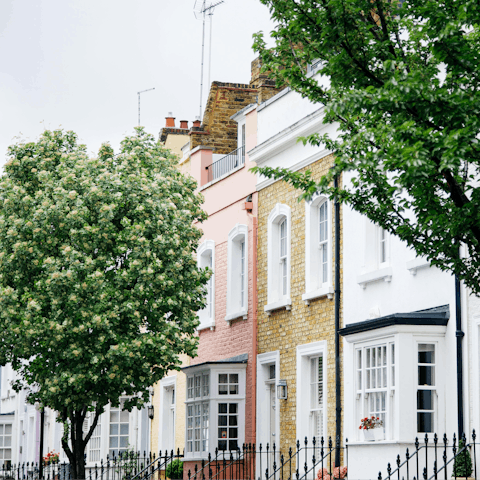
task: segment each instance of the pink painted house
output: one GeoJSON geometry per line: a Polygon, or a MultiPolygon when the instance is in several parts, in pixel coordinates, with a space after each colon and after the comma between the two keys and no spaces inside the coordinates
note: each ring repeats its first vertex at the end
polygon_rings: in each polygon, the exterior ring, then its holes
{"type": "Polygon", "coordinates": [[[246,137],[245,131],[256,132],[256,112],[254,106],[249,105],[232,117],[232,123],[236,122],[238,145],[234,151],[226,155],[215,155],[212,147],[200,145],[190,151],[191,174],[197,179],[200,191],[205,197],[204,209],[210,217],[201,227],[204,234],[197,251],[198,266],[211,268],[214,273],[209,282],[206,308],[199,313],[201,323],[198,329],[199,339],[198,355],[183,371],[187,377],[186,410],[185,474],[200,467],[201,460],[207,460],[209,452],[212,456],[224,452],[241,449],[244,444],[255,443],[256,333],[256,274],[257,194],[255,190],[256,178],[249,170],[252,165],[246,152],[256,146],[256,133],[246,137]]]}

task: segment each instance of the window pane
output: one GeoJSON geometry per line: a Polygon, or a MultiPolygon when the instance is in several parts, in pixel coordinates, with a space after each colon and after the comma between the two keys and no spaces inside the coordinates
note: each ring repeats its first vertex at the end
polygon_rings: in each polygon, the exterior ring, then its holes
{"type": "Polygon", "coordinates": [[[111,411],[110,414],[110,422],[114,423],[118,423],[119,419],[119,412],[117,411],[111,411]]]}
{"type": "Polygon", "coordinates": [[[228,383],[228,375],[226,374],[219,374],[219,383],[223,383],[224,384],[228,383]]]}
{"type": "Polygon", "coordinates": [[[432,410],[434,409],[433,398],[433,391],[429,390],[418,390],[417,393],[417,409],[420,410],[432,410]]]}
{"type": "Polygon", "coordinates": [[[435,379],[434,368],[436,367],[424,366],[419,366],[418,369],[418,384],[421,385],[427,386],[431,386],[435,385],[435,379]]]}
{"type": "Polygon", "coordinates": [[[221,413],[227,413],[227,404],[225,403],[221,403],[219,404],[218,405],[218,412],[221,413]]]}
{"type": "Polygon", "coordinates": [[[229,406],[229,413],[232,414],[236,414],[238,410],[238,405],[235,403],[230,403],[229,406]]]}
{"type": "Polygon", "coordinates": [[[119,428],[118,424],[110,424],[110,435],[118,435],[118,428],[119,428]]]}
{"type": "Polygon", "coordinates": [[[120,416],[120,422],[124,423],[128,423],[129,419],[129,412],[127,411],[121,411],[120,416]]]}
{"type": "Polygon", "coordinates": [[[238,444],[237,440],[229,440],[229,449],[232,450],[238,450],[238,444]]]}
{"type": "Polygon", "coordinates": [[[11,435],[12,433],[12,426],[11,424],[7,424],[4,426],[5,430],[5,435],[11,435]]]}
{"type": "Polygon", "coordinates": [[[231,396],[233,394],[238,394],[238,385],[230,385],[230,392],[231,396]]]}
{"type": "Polygon", "coordinates": [[[228,393],[228,385],[219,385],[219,395],[227,395],[228,393]]]}
{"type": "Polygon", "coordinates": [[[230,374],[229,377],[229,382],[232,383],[238,383],[238,374],[230,374]]]}
{"type": "Polygon", "coordinates": [[[237,416],[230,416],[229,419],[229,425],[232,426],[237,426],[238,424],[237,420],[237,416]]]}
{"type": "Polygon", "coordinates": [[[218,449],[222,451],[223,451],[227,449],[227,440],[219,440],[218,443],[218,449]]]}
{"type": "Polygon", "coordinates": [[[227,416],[225,415],[219,415],[218,420],[218,425],[221,426],[227,426],[227,416]]]}
{"type": "Polygon", "coordinates": [[[120,427],[120,434],[123,435],[128,435],[129,431],[129,425],[127,424],[121,424],[120,427]]]}
{"type": "Polygon", "coordinates": [[[433,413],[429,412],[418,412],[417,415],[417,424],[418,432],[421,433],[433,433],[433,413]]]}
{"type": "Polygon", "coordinates": [[[120,437],[120,446],[121,448],[125,448],[128,447],[128,437],[120,437]]]}
{"type": "Polygon", "coordinates": [[[118,447],[118,437],[110,437],[110,441],[109,446],[110,448],[114,448],[118,447]]]}
{"type": "Polygon", "coordinates": [[[419,344],[418,353],[418,363],[434,364],[435,362],[435,346],[432,344],[419,344]]]}

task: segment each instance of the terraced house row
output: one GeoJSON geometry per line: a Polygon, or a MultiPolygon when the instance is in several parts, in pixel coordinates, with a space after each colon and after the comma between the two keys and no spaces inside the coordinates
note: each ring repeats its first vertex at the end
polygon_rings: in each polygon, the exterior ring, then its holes
{"type": "MultiPolygon", "coordinates": [[[[300,143],[296,139],[317,132],[336,135],[337,125],[323,123],[324,109],[307,101],[288,88],[279,89],[261,71],[258,59],[253,62],[250,84],[212,82],[204,119],[195,121],[192,127],[169,114],[159,138],[179,156],[179,169],[195,177],[209,219],[202,225],[203,237],[197,251],[198,266],[211,268],[214,273],[208,284],[207,305],[200,313],[198,357],[184,358],[182,372],[172,372],[154,387],[151,410],[129,413],[111,409],[104,413],[88,447],[86,463],[91,466],[105,456],[132,448],[154,452],[179,449],[184,463],[184,479],[188,473],[223,478],[276,478],[282,468],[313,478],[328,462],[347,465],[350,478],[374,478],[408,448],[416,452],[415,438],[458,434],[459,421],[467,435],[480,424],[480,301],[450,275],[434,268],[399,241],[354,211],[317,194],[309,201],[298,201],[300,193],[285,183],[252,174],[251,166],[285,167],[295,171],[310,170],[318,180],[336,161],[329,150],[300,143]],[[373,433],[360,428],[362,419],[373,416],[383,424],[373,433]],[[463,362],[463,397],[458,394],[457,379],[459,357],[463,362]],[[224,458],[237,469],[225,471],[224,458]],[[456,349],[458,337],[463,338],[461,353],[456,349]]],[[[35,460],[34,447],[26,449],[22,434],[27,424],[38,425],[37,414],[30,406],[24,410],[8,389],[9,371],[2,370],[0,430],[0,458],[14,460],[35,460]]],[[[45,435],[47,444],[56,447],[61,432],[52,424],[45,435]]],[[[351,179],[347,176],[336,180],[347,184],[351,179]]]]}

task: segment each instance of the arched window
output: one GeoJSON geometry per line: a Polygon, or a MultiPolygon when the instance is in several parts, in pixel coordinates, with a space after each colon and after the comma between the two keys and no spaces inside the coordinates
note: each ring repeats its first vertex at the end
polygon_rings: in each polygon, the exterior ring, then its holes
{"type": "Polygon", "coordinates": [[[200,325],[199,325],[198,329],[213,327],[215,324],[215,281],[214,277],[215,267],[215,243],[211,240],[207,240],[200,245],[197,250],[197,264],[199,268],[208,268],[213,271],[213,274],[208,281],[207,286],[207,297],[206,299],[207,303],[205,308],[199,312],[200,325]]]}
{"type": "Polygon", "coordinates": [[[325,196],[317,196],[311,201],[306,203],[305,260],[305,279],[306,291],[302,298],[308,303],[313,299],[324,296],[331,298],[333,294],[332,279],[332,216],[329,202],[325,196]]]}
{"type": "Polygon", "coordinates": [[[290,274],[291,240],[290,236],[291,226],[291,210],[287,205],[277,204],[270,214],[268,220],[268,303],[265,307],[266,312],[285,307],[289,310],[291,306],[290,291],[290,274]]]}
{"type": "Polygon", "coordinates": [[[247,318],[248,310],[248,227],[245,225],[238,224],[229,232],[228,239],[228,253],[227,276],[227,307],[225,320],[230,321],[240,317],[247,318]]]}

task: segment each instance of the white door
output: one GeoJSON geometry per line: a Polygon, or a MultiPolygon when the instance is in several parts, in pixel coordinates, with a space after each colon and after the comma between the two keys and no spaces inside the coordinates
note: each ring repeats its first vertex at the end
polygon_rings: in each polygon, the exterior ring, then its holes
{"type": "MultiPolygon", "coordinates": [[[[275,444],[275,452],[277,452],[279,448],[279,443],[276,434],[276,387],[273,382],[270,386],[270,426],[269,455],[269,463],[268,461],[269,476],[273,475],[274,471],[274,461],[275,459],[273,453],[275,444]]],[[[276,468],[278,468],[278,462],[277,462],[276,468]]],[[[278,455],[275,456],[278,457],[278,455]]]]}

